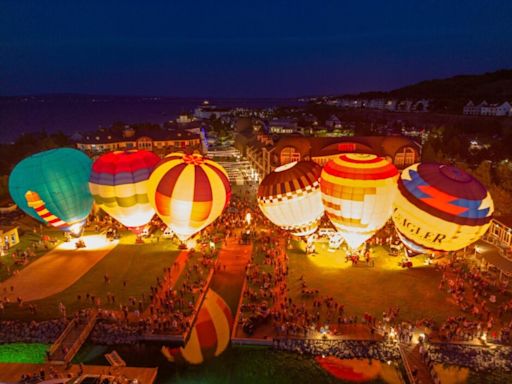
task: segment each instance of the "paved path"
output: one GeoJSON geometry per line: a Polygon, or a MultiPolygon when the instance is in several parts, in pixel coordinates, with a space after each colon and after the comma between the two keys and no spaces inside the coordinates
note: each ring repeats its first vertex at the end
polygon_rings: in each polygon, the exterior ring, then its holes
{"type": "Polygon", "coordinates": [[[20,296],[24,302],[42,299],[61,292],[76,282],[113,249],[118,245],[118,241],[108,242],[104,236],[94,235],[92,236],[85,236],[81,239],[86,243],[86,248],[76,249],[74,242],[68,242],[61,244],[29,265],[14,276],[0,284],[0,295],[9,297],[11,302],[20,296]],[[10,287],[14,287],[13,292],[10,287]]]}
{"type": "MultiPolygon", "coordinates": [[[[174,287],[180,276],[187,264],[190,254],[189,250],[185,250],[180,252],[174,263],[171,267],[170,276],[169,273],[165,273],[165,278],[161,287],[153,299],[153,304],[156,308],[160,302],[159,298],[165,298],[165,294],[174,287]]],[[[144,312],[144,316],[150,316],[150,306],[148,306],[144,312]]]]}
{"type": "Polygon", "coordinates": [[[220,295],[225,301],[232,311],[233,319],[237,312],[245,276],[246,266],[249,261],[252,254],[252,245],[242,245],[238,243],[238,238],[230,237],[223,246],[220,251],[218,257],[218,266],[215,271],[211,281],[210,288],[220,295]]]}

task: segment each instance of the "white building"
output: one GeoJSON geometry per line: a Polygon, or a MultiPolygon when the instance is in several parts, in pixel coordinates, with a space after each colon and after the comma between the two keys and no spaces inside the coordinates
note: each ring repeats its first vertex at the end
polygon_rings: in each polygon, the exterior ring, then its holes
{"type": "Polygon", "coordinates": [[[463,108],[463,114],[468,115],[496,116],[512,116],[512,105],[507,101],[500,103],[489,104],[485,100],[478,104],[474,104],[471,100],[463,108]]]}
{"type": "Polygon", "coordinates": [[[499,103],[489,104],[481,108],[481,110],[480,114],[486,116],[511,116],[512,114],[512,105],[508,102],[502,102],[504,103],[499,103]]]}

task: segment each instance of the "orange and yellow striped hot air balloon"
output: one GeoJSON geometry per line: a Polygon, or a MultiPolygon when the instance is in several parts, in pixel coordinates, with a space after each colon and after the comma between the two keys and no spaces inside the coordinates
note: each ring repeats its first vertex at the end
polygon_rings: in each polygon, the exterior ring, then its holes
{"type": "Polygon", "coordinates": [[[227,174],[223,167],[199,154],[172,153],[165,157],[154,169],[148,181],[148,192],[149,202],[163,222],[183,241],[184,241],[210,224],[219,217],[228,203],[231,193],[231,188],[227,174]]]}
{"type": "Polygon", "coordinates": [[[210,289],[207,293],[202,306],[198,314],[197,319],[192,329],[190,337],[184,347],[176,348],[171,348],[163,346],[161,350],[163,354],[169,361],[173,362],[184,361],[193,364],[200,364],[206,360],[220,355],[228,346],[230,339],[231,328],[233,323],[232,314],[229,308],[223,299],[214,291],[210,289]]]}
{"type": "Polygon", "coordinates": [[[334,159],[329,161],[322,171],[320,182],[323,203],[327,216],[352,250],[357,248],[383,226],[392,214],[392,204],[397,191],[398,170],[390,161],[372,154],[343,154],[334,159]]]}

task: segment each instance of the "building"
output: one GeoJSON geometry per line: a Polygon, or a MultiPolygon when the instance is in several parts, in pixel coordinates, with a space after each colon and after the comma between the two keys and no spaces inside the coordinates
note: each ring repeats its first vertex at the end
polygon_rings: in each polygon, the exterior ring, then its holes
{"type": "Polygon", "coordinates": [[[198,119],[206,119],[204,120],[221,118],[222,116],[226,116],[231,114],[231,109],[227,108],[219,108],[213,105],[210,105],[208,101],[204,101],[199,107],[195,108],[194,112],[194,116],[198,119]]]}
{"type": "Polygon", "coordinates": [[[297,120],[284,118],[278,119],[272,119],[268,124],[268,129],[269,133],[276,134],[287,134],[296,133],[298,130],[298,125],[297,120]]]}
{"type": "Polygon", "coordinates": [[[96,155],[105,152],[117,150],[140,149],[150,150],[162,155],[175,151],[194,150],[202,151],[202,144],[200,135],[187,130],[141,129],[132,128],[128,126],[121,130],[101,130],[83,135],[81,139],[75,144],[77,148],[91,155],[96,155]]]}
{"type": "Polygon", "coordinates": [[[0,247],[2,250],[6,250],[18,244],[19,242],[18,226],[0,226],[0,247]]]}
{"type": "Polygon", "coordinates": [[[502,103],[498,103],[488,104],[482,107],[480,111],[480,114],[484,116],[511,116],[512,114],[512,105],[508,102],[504,102],[502,103]]]}
{"type": "Polygon", "coordinates": [[[512,280],[512,215],[498,217],[492,220],[490,226],[483,239],[479,241],[475,244],[475,257],[480,263],[480,269],[496,273],[497,280],[501,281],[505,280],[509,282],[512,280]]]}
{"type": "Polygon", "coordinates": [[[415,140],[402,136],[381,136],[323,137],[306,137],[298,135],[283,136],[275,142],[265,134],[249,138],[236,137],[235,141],[240,149],[258,172],[262,178],[279,166],[290,162],[304,160],[311,160],[323,166],[328,161],[341,153],[370,153],[387,158],[395,164],[397,168],[402,169],[419,161],[421,157],[421,147],[415,140]]]}
{"type": "Polygon", "coordinates": [[[342,123],[339,117],[335,115],[332,115],[326,120],[325,124],[327,127],[334,128],[340,128],[342,127],[342,123]]]}
{"type": "Polygon", "coordinates": [[[463,108],[463,114],[468,115],[494,116],[512,116],[512,105],[507,101],[501,103],[497,103],[489,104],[485,100],[478,104],[473,103],[470,99],[463,108]]]}

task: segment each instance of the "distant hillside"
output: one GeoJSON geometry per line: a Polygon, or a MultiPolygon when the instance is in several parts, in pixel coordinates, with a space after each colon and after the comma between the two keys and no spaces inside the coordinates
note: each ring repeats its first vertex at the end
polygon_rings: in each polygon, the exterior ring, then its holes
{"type": "Polygon", "coordinates": [[[450,78],[429,80],[424,81],[387,92],[367,92],[356,95],[357,97],[372,98],[387,97],[409,99],[418,99],[425,98],[433,100],[433,107],[437,110],[456,110],[459,112],[463,105],[469,100],[477,101],[486,100],[489,102],[512,101],[512,69],[504,69],[493,72],[486,73],[478,75],[463,75],[455,76],[450,78]]]}

